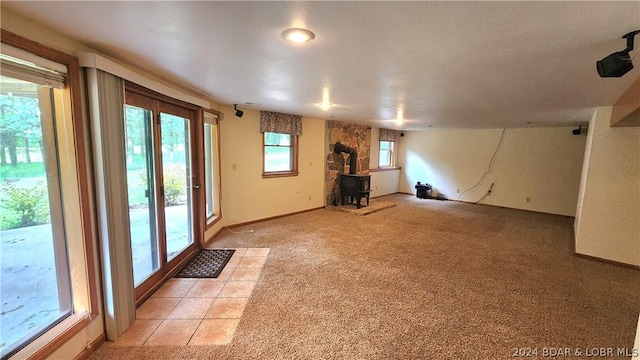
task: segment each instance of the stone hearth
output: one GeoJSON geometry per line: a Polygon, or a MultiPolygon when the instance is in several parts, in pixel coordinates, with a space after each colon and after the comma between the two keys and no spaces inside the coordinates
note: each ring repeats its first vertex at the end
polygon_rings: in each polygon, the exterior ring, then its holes
{"type": "Polygon", "coordinates": [[[347,160],[348,155],[344,154],[336,154],[334,151],[334,146],[337,141],[349,147],[357,149],[358,154],[357,159],[356,170],[356,174],[369,175],[369,169],[370,157],[371,129],[369,126],[350,124],[339,121],[330,120],[326,122],[327,126],[326,131],[328,147],[328,152],[326,158],[325,189],[325,206],[334,206],[340,202],[340,191],[339,174],[349,174],[349,163],[347,160]]]}

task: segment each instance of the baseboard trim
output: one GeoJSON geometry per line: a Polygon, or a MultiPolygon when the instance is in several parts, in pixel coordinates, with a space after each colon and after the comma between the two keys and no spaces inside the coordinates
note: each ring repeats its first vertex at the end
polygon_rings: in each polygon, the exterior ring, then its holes
{"type": "Polygon", "coordinates": [[[102,334],[90,342],[84,350],[73,359],[76,360],[83,360],[88,359],[91,353],[92,353],[98,348],[106,342],[106,333],[102,333],[102,334]]]}
{"type": "Polygon", "coordinates": [[[268,217],[250,221],[233,224],[222,227],[213,234],[205,243],[206,245],[212,241],[224,231],[225,229],[234,228],[250,225],[266,221],[273,220],[290,216],[308,212],[317,210],[322,209],[326,209],[323,205],[322,207],[317,207],[284,214],[268,217]]]}
{"type": "Polygon", "coordinates": [[[575,216],[560,214],[553,213],[540,211],[525,209],[516,208],[498,205],[479,203],[468,201],[460,200],[448,199],[446,200],[456,202],[463,203],[477,205],[487,206],[500,208],[514,210],[524,211],[533,213],[550,215],[559,216],[570,218],[575,218],[575,216]]]}
{"type": "Polygon", "coordinates": [[[640,266],[611,260],[597,257],[578,253],[574,252],[574,256],[576,257],[599,262],[611,265],[632,269],[638,271],[640,271],[640,266]]]}
{"type": "Polygon", "coordinates": [[[399,194],[404,194],[399,192],[393,192],[395,193],[391,193],[382,195],[375,196],[371,196],[371,199],[375,199],[388,196],[399,194]]]}
{"type": "Polygon", "coordinates": [[[211,236],[206,240],[204,246],[212,241],[225,230],[225,227],[222,227],[219,229],[211,236]]]}
{"type": "Polygon", "coordinates": [[[290,216],[308,212],[326,208],[323,206],[321,207],[312,208],[308,209],[294,212],[285,214],[278,215],[260,219],[235,224],[226,226],[226,227],[231,228],[235,228],[253,224],[271,220],[282,218],[290,216]]]}

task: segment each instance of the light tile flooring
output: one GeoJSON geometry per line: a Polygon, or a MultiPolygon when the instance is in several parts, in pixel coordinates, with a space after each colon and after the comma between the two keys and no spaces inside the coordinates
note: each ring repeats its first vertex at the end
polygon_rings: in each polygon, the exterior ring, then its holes
{"type": "Polygon", "coordinates": [[[167,281],[156,293],[137,309],[135,323],[113,344],[122,346],[187,345],[216,345],[231,343],[243,312],[268,256],[270,248],[238,248],[217,279],[174,278],[167,281]]]}

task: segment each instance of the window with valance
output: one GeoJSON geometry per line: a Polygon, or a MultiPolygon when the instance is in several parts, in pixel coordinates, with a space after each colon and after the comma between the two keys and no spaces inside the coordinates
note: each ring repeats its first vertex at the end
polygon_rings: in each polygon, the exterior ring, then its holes
{"type": "Polygon", "coordinates": [[[302,134],[302,125],[301,116],[274,112],[260,111],[260,130],[263,134],[263,178],[289,176],[294,176],[298,175],[298,136],[302,134]]]}
{"type": "Polygon", "coordinates": [[[380,129],[379,138],[380,145],[379,148],[379,167],[391,167],[395,166],[395,158],[394,153],[395,143],[398,137],[399,131],[395,130],[385,129],[380,129]]]}

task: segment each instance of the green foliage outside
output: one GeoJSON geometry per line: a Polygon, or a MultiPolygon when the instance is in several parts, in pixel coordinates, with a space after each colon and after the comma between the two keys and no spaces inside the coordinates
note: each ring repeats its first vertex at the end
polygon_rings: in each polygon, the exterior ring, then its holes
{"type": "MultiPolygon", "coordinates": [[[[152,147],[149,137],[151,129],[151,112],[141,108],[125,105],[125,132],[127,148],[127,178],[129,201],[130,207],[147,206],[149,200],[146,193],[149,188],[147,176],[147,157],[152,147]]],[[[187,140],[189,132],[189,123],[183,118],[161,112],[161,138],[165,205],[170,206],[184,204],[186,200],[186,176],[185,159],[187,155],[185,151],[189,145],[187,140]]]]}
{"type": "MultiPolygon", "coordinates": [[[[163,178],[164,186],[165,206],[173,206],[182,204],[186,202],[186,184],[184,167],[175,166],[170,168],[165,168],[163,178]]],[[[139,175],[140,183],[143,188],[148,188],[147,177],[145,173],[140,173],[139,175]]]]}
{"type": "Polygon", "coordinates": [[[165,203],[167,206],[171,206],[178,205],[186,201],[185,196],[185,186],[184,173],[176,170],[169,170],[164,172],[164,187],[165,203]]]}
{"type": "Polygon", "coordinates": [[[5,165],[0,165],[0,181],[4,181],[8,179],[18,179],[27,178],[42,177],[45,172],[44,166],[44,162],[20,163],[20,161],[17,165],[13,166],[9,164],[5,165]]]}
{"type": "Polygon", "coordinates": [[[16,96],[4,94],[0,94],[0,163],[3,165],[17,166],[19,161],[18,156],[19,153],[23,154],[25,163],[31,163],[31,159],[32,147],[42,151],[42,135],[39,105],[37,97],[16,96]],[[6,155],[8,156],[9,161],[7,163],[6,155]],[[4,154],[6,150],[9,154],[4,154]]]}
{"type": "Polygon", "coordinates": [[[2,199],[0,199],[0,206],[3,210],[0,216],[1,220],[0,229],[4,230],[49,223],[50,219],[47,186],[43,181],[41,181],[30,187],[20,187],[8,182],[2,183],[2,199]]]}
{"type": "Polygon", "coordinates": [[[34,90],[33,96],[20,96],[9,94],[0,94],[0,206],[2,210],[0,214],[0,230],[4,230],[49,223],[50,219],[48,193],[45,177],[44,156],[39,102],[34,90]]]}
{"type": "Polygon", "coordinates": [[[276,133],[266,132],[265,135],[265,145],[284,146],[290,146],[291,144],[291,135],[287,134],[276,133]]]}

